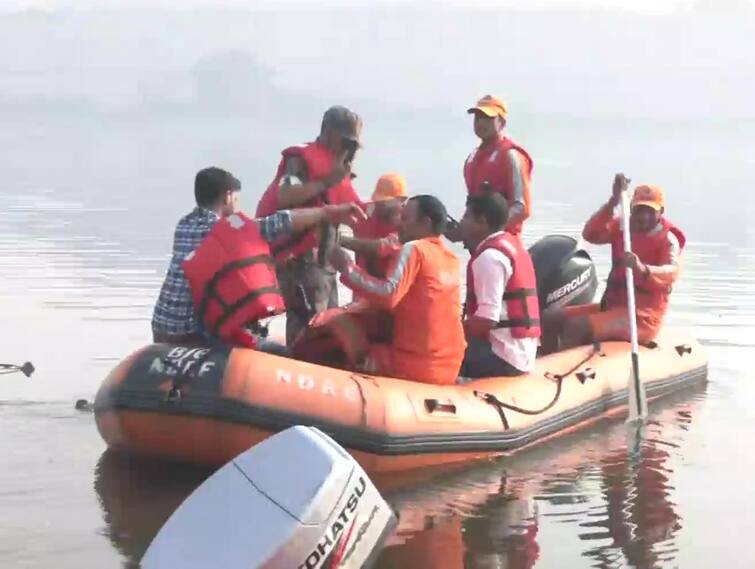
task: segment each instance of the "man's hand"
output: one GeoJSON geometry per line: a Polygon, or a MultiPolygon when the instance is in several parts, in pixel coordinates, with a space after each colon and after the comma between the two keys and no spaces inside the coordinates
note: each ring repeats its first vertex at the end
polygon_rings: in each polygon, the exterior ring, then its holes
{"type": "Polygon", "coordinates": [[[367,219],[367,216],[363,209],[356,203],[343,203],[324,206],[325,213],[329,222],[334,225],[343,223],[352,226],[367,219]]]}
{"type": "Polygon", "coordinates": [[[623,267],[629,267],[636,273],[643,274],[647,274],[648,270],[646,265],[641,261],[635,253],[629,252],[625,256],[622,263],[623,267]]]}
{"type": "Polygon", "coordinates": [[[631,180],[622,173],[617,173],[615,176],[612,189],[612,195],[610,201],[613,206],[616,206],[621,200],[621,196],[623,191],[627,189],[631,180]]]}
{"type": "Polygon", "coordinates": [[[338,272],[342,272],[346,271],[351,260],[348,254],[340,245],[336,245],[332,250],[329,259],[330,263],[338,272]]]}

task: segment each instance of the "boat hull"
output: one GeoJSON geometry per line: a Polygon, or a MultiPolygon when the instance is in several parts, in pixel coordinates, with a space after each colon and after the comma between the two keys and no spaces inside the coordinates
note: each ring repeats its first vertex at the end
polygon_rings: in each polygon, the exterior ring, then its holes
{"type": "MultiPolygon", "coordinates": [[[[95,414],[98,430],[110,448],[165,459],[218,467],[272,434],[297,423],[321,428],[350,451],[368,473],[403,471],[510,453],[581,428],[604,417],[626,412],[630,369],[629,343],[609,341],[598,346],[585,346],[539,358],[534,372],[514,378],[487,378],[460,385],[440,386],[344,371],[245,349],[211,350],[198,346],[148,345],[125,359],[106,378],[96,396],[95,414]]],[[[650,401],[707,379],[707,358],[701,345],[682,330],[664,330],[653,347],[640,347],[640,375],[650,401]]]]}

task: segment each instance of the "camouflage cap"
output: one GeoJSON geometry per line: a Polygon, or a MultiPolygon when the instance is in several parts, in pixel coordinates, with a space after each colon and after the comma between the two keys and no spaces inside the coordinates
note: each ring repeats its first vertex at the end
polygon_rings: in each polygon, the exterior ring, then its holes
{"type": "Polygon", "coordinates": [[[362,120],[358,115],[349,109],[340,105],[330,107],[324,114],[322,124],[322,130],[327,128],[333,130],[343,137],[359,143],[362,127],[362,120]]]}

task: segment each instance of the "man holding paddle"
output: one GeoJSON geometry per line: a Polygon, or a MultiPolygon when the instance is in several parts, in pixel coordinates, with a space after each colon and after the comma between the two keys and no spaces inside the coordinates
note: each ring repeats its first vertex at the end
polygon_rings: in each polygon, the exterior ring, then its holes
{"type": "Polygon", "coordinates": [[[551,309],[544,314],[544,320],[558,336],[560,341],[559,350],[600,340],[631,341],[631,325],[628,309],[631,305],[626,268],[631,267],[637,328],[637,339],[641,344],[650,342],[658,335],[667,308],[669,296],[680,270],[680,258],[686,239],[682,231],[664,216],[664,192],[658,185],[641,185],[636,187],[631,202],[631,212],[629,221],[631,250],[625,253],[625,242],[620,219],[614,212],[630,182],[623,174],[616,174],[611,197],[587,222],[583,230],[583,238],[591,244],[611,244],[613,264],[601,304],[574,306],[563,309],[551,309]]]}

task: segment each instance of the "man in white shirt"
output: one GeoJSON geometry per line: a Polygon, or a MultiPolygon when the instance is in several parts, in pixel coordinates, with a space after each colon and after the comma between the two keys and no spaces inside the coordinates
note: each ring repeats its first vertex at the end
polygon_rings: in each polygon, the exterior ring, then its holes
{"type": "Polygon", "coordinates": [[[467,378],[520,375],[533,370],[540,334],[540,319],[535,276],[531,258],[518,236],[504,231],[508,216],[508,209],[505,199],[498,194],[484,193],[468,197],[466,211],[460,223],[460,229],[466,248],[472,252],[467,268],[467,296],[465,306],[464,327],[468,344],[460,375],[467,378]]]}

